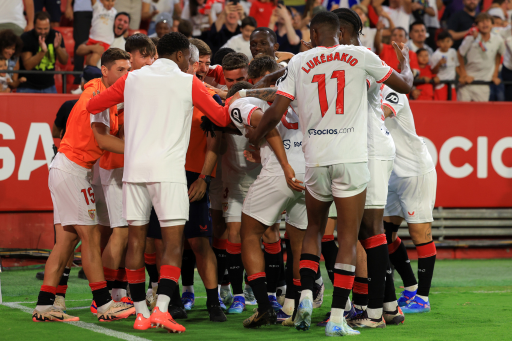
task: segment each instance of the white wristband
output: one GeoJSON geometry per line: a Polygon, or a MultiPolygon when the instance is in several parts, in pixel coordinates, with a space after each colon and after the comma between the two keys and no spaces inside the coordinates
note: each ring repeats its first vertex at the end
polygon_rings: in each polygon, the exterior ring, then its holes
{"type": "Polygon", "coordinates": [[[241,98],[247,97],[246,96],[246,94],[247,90],[245,89],[243,89],[239,91],[239,94],[241,98]]]}

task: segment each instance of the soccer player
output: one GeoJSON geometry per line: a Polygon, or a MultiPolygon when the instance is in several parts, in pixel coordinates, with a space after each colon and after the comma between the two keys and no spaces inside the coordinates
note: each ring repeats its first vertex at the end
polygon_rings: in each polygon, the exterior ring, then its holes
{"type": "Polygon", "coordinates": [[[272,57],[267,55],[259,55],[253,59],[253,61],[249,64],[248,71],[248,79],[250,83],[254,84],[258,82],[262,78],[266,75],[271,73],[279,69],[278,65],[272,57]]]}
{"type": "Polygon", "coordinates": [[[424,141],[416,133],[413,115],[406,96],[395,92],[385,85],[382,90],[382,106],[386,119],[385,123],[392,136],[396,146],[396,156],[392,173],[389,182],[389,190],[384,215],[384,219],[390,259],[403,281],[405,289],[398,301],[404,313],[430,312],[430,303],[428,298],[436,257],[436,248],[432,239],[431,228],[433,219],[432,212],[435,202],[437,182],[437,177],[434,164],[424,141]],[[398,229],[404,218],[408,225],[410,234],[418,254],[418,283],[413,273],[404,244],[397,235],[398,229]]]}
{"type": "Polygon", "coordinates": [[[320,257],[320,242],[324,233],[329,207],[334,199],[338,213],[338,242],[340,246],[335,267],[335,283],[330,321],[326,327],[326,335],[335,336],[358,334],[347,325],[343,315],[348,296],[353,284],[355,267],[355,249],[363,212],[369,174],[367,162],[367,110],[366,76],[370,75],[380,83],[385,82],[402,92],[408,93],[412,85],[412,75],[408,63],[408,51],[406,47],[401,50],[402,74],[397,73],[384,63],[372,52],[363,47],[343,46],[338,43],[339,20],[335,13],[320,12],[311,21],[310,30],[313,49],[295,56],[291,59],[284,76],[280,79],[276,99],[266,112],[257,128],[247,134],[251,143],[258,143],[261,138],[280,121],[282,114],[293,100],[297,98],[304,137],[303,146],[306,162],[306,202],[308,214],[308,226],[304,240],[300,265],[302,292],[295,324],[297,329],[308,330],[311,322],[313,296],[312,291],[320,257]]]}
{"type": "Polygon", "coordinates": [[[188,39],[180,33],[173,32],[163,36],[158,43],[157,50],[159,59],[150,65],[130,73],[123,77],[111,88],[92,99],[86,108],[95,115],[108,107],[121,102],[125,102],[125,122],[124,126],[126,141],[123,183],[123,216],[129,223],[128,247],[126,266],[130,290],[137,314],[135,329],[148,329],[152,325],[164,328],[172,332],[184,332],[185,328],[174,321],[168,310],[168,306],[180,276],[183,247],[183,231],[189,212],[189,202],[185,169],[185,157],[189,142],[192,117],[192,107],[195,106],[212,120],[217,126],[225,126],[231,121],[223,107],[216,103],[209,94],[200,80],[184,72],[189,69],[190,51],[188,39]],[[160,268],[160,276],[156,306],[150,314],[145,301],[145,280],[144,257],[145,241],[152,205],[154,207],[160,223],[164,250],[160,268]]]}
{"type": "Polygon", "coordinates": [[[128,317],[133,313],[134,307],[123,303],[113,302],[104,279],[100,250],[100,234],[96,217],[95,196],[90,182],[91,170],[94,164],[106,150],[122,154],[124,150],[124,141],[117,137],[117,107],[108,105],[99,115],[91,116],[86,108],[86,104],[95,91],[103,91],[127,73],[130,68],[129,55],[122,50],[113,48],[105,52],[102,57],[102,78],[93,80],[86,84],[85,89],[72,111],[68,120],[67,129],[58,153],[50,166],[49,185],[54,207],[54,219],[56,235],[56,243],[45,266],[45,277],[32,318],[34,322],[53,321],[78,321],[79,317],[73,317],[53,307],[57,287],[65,266],[79,239],[82,243],[82,261],[97,307],[97,316],[99,321],[110,321],[128,317]]]}

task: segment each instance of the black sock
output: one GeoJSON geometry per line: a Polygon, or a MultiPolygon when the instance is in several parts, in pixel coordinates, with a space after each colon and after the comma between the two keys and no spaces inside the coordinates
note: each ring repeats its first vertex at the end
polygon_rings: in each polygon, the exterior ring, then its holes
{"type": "Polygon", "coordinates": [[[181,270],[182,286],[194,286],[194,274],[195,264],[196,260],[194,252],[190,249],[185,249],[183,253],[181,270]]]}
{"type": "Polygon", "coordinates": [[[334,269],[334,283],[333,296],[331,308],[340,309],[344,310],[348,299],[349,295],[354,283],[355,272],[338,269],[334,269]]]}
{"type": "Polygon", "coordinates": [[[320,257],[311,254],[307,254],[303,253],[300,258],[300,270],[301,290],[309,290],[313,291],[314,287],[315,280],[317,275],[319,262],[320,261],[320,257]]]}
{"type": "Polygon", "coordinates": [[[378,309],[383,307],[383,304],[385,288],[386,272],[388,264],[388,249],[385,234],[379,234],[361,241],[362,245],[366,251],[367,257],[368,281],[368,308],[373,309],[378,309]]]}
{"type": "Polygon", "coordinates": [[[405,246],[398,236],[394,243],[388,244],[389,258],[391,262],[396,270],[400,275],[403,281],[405,287],[416,285],[417,283],[414,273],[411,266],[405,246]]]}
{"type": "Polygon", "coordinates": [[[139,269],[135,270],[126,269],[126,272],[129,283],[131,297],[134,302],[138,302],[145,301],[146,297],[145,286],[145,271],[144,267],[139,269]]]}
{"type": "Polygon", "coordinates": [[[294,311],[292,316],[292,320],[294,320],[297,312],[298,306],[300,302],[301,292],[302,294],[302,289],[301,280],[299,279],[294,279],[294,292],[295,296],[294,307],[294,311]]]}
{"type": "Polygon", "coordinates": [[[65,293],[67,289],[67,285],[69,277],[70,272],[70,268],[68,268],[66,267],[62,275],[58,285],[56,295],[58,295],[64,297],[65,297],[65,293]]]}
{"type": "Polygon", "coordinates": [[[323,236],[321,245],[322,251],[321,251],[325,261],[325,266],[328,273],[329,278],[331,281],[331,283],[334,283],[334,267],[336,259],[338,252],[338,246],[337,246],[333,236],[323,236]]]}
{"type": "Polygon", "coordinates": [[[145,259],[145,267],[148,273],[150,282],[149,286],[151,287],[151,283],[158,283],[159,279],[159,275],[158,270],[156,263],[156,253],[154,254],[148,254],[144,253],[145,259]]]}
{"type": "Polygon", "coordinates": [[[392,302],[397,301],[395,288],[394,286],[394,282],[393,273],[390,262],[388,262],[387,270],[386,273],[385,294],[384,299],[384,303],[392,302]]]}
{"type": "Polygon", "coordinates": [[[354,304],[362,307],[363,306],[367,306],[368,304],[368,278],[360,277],[355,277],[352,292],[352,299],[354,304]]]}
{"type": "Polygon", "coordinates": [[[56,288],[54,287],[49,286],[45,285],[42,285],[38,296],[37,305],[53,305],[53,304],[55,300],[55,294],[56,288]]]}
{"type": "MultiPolygon", "coordinates": [[[[282,250],[282,241],[280,241],[281,248],[281,252],[279,254],[279,267],[280,271],[279,275],[279,279],[277,283],[277,287],[285,286],[286,284],[286,268],[284,262],[284,253],[282,250]]],[[[280,295],[278,292],[278,296],[280,295]]]]}
{"type": "Polygon", "coordinates": [[[416,245],[416,249],[418,253],[418,288],[417,295],[426,296],[428,297],[434,270],[435,263],[436,259],[436,250],[435,245],[432,240],[431,242],[423,244],[416,245]]]}
{"type": "Polygon", "coordinates": [[[268,292],[275,293],[277,288],[277,282],[278,282],[281,270],[280,267],[280,257],[282,260],[281,247],[280,239],[278,242],[272,243],[263,243],[264,247],[265,270],[266,276],[266,285],[268,292]]]}
{"type": "Polygon", "coordinates": [[[100,307],[108,303],[112,300],[111,295],[109,292],[106,281],[101,282],[89,283],[89,287],[90,286],[92,291],[93,299],[95,302],[97,307],[100,307]]]}
{"type": "Polygon", "coordinates": [[[207,299],[206,303],[207,307],[217,306],[221,306],[220,305],[218,297],[218,288],[215,288],[211,289],[206,289],[207,299]]]}
{"type": "Polygon", "coordinates": [[[228,271],[228,275],[233,291],[233,295],[238,295],[243,293],[243,287],[244,275],[243,277],[244,269],[241,254],[232,254],[228,253],[227,256],[229,266],[228,271]]]}
{"type": "Polygon", "coordinates": [[[268,298],[267,292],[267,288],[266,277],[264,272],[260,272],[250,276],[248,276],[248,282],[251,287],[253,291],[258,304],[258,312],[263,313],[272,308],[272,307],[268,298]]]}
{"type": "Polygon", "coordinates": [[[217,269],[218,283],[222,285],[227,265],[227,254],[226,249],[222,249],[213,247],[214,248],[212,248],[215,254],[217,261],[217,269]]]}
{"type": "Polygon", "coordinates": [[[286,282],[287,288],[285,298],[291,299],[295,299],[295,293],[293,279],[293,256],[289,239],[285,239],[287,257],[286,268],[286,282]]]}
{"type": "Polygon", "coordinates": [[[158,288],[158,294],[164,294],[169,296],[170,297],[170,301],[169,305],[172,306],[184,308],[184,306],[181,300],[180,289],[180,285],[175,282],[167,279],[163,279],[165,285],[169,287],[167,289],[164,285],[164,291],[163,293],[161,289],[162,285],[162,279],[160,279],[160,282],[158,288]],[[166,283],[168,282],[173,282],[171,283],[166,283]]]}

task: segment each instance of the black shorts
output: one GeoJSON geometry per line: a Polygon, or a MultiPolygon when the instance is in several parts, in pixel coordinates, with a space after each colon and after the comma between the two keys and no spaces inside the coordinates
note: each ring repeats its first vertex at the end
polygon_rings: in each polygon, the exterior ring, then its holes
{"type": "Polygon", "coordinates": [[[34,9],[36,13],[42,11],[43,11],[43,7],[45,8],[47,13],[50,15],[51,21],[52,22],[60,22],[61,16],[62,15],[61,8],[61,0],[34,0],[34,9]]]}
{"type": "MultiPolygon", "coordinates": [[[[209,197],[208,186],[206,192],[201,200],[190,203],[189,212],[189,220],[185,223],[184,234],[185,238],[188,239],[199,237],[204,237],[209,238],[213,235],[213,231],[210,213],[209,210],[209,197]]],[[[151,238],[162,239],[160,225],[155,210],[152,208],[147,236],[151,238]]],[[[187,181],[187,188],[189,188],[198,178],[200,174],[198,173],[186,171],[187,181]]]]}

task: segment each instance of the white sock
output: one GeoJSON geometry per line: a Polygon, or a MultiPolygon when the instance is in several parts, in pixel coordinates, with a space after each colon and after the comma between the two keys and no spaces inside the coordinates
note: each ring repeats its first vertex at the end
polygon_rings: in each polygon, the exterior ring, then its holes
{"type": "Polygon", "coordinates": [[[305,298],[309,298],[312,302],[313,300],[313,294],[311,290],[309,290],[305,289],[307,290],[302,290],[300,300],[301,303],[305,298]]]}
{"type": "Polygon", "coordinates": [[[53,306],[54,305],[37,305],[36,308],[36,310],[42,313],[43,312],[45,312],[53,306]]]}
{"type": "Polygon", "coordinates": [[[408,291],[416,291],[418,289],[418,285],[413,285],[411,286],[405,287],[404,289],[408,291]]]}
{"type": "Polygon", "coordinates": [[[147,291],[147,295],[152,295],[153,291],[153,288],[151,287],[149,287],[147,291]]]}
{"type": "Polygon", "coordinates": [[[384,303],[383,306],[384,311],[389,312],[393,312],[397,310],[398,304],[396,300],[395,301],[384,303]]]}
{"type": "Polygon", "coordinates": [[[153,282],[151,283],[152,289],[154,289],[158,287],[158,282],[153,282]]]}
{"type": "Polygon", "coordinates": [[[428,300],[428,296],[416,295],[417,296],[426,302],[430,301],[428,300]]]}
{"type": "Polygon", "coordinates": [[[346,305],[345,307],[345,311],[350,311],[352,307],[352,305],[350,299],[347,299],[346,305]]]}
{"type": "Polygon", "coordinates": [[[276,297],[276,293],[274,292],[275,293],[269,292],[267,292],[267,296],[272,296],[276,297]]]}
{"type": "Polygon", "coordinates": [[[316,283],[321,286],[323,283],[323,279],[321,275],[319,278],[315,280],[315,284],[316,283]]]}
{"type": "Polygon", "coordinates": [[[112,291],[112,298],[113,300],[118,302],[122,300],[120,299],[127,296],[127,292],[126,289],[117,288],[113,288],[112,291]]]}
{"type": "Polygon", "coordinates": [[[294,310],[295,301],[294,299],[286,298],[283,306],[282,309],[283,312],[288,315],[292,315],[294,310]]]}
{"type": "Polygon", "coordinates": [[[277,291],[281,290],[281,295],[285,295],[286,294],[287,286],[285,285],[283,286],[281,286],[277,287],[277,291]]]}
{"type": "Polygon", "coordinates": [[[245,298],[244,294],[242,293],[240,294],[235,294],[234,297],[241,297],[245,298]]]}
{"type": "Polygon", "coordinates": [[[363,305],[362,307],[362,305],[358,305],[354,304],[354,307],[359,310],[365,310],[367,309],[367,305],[363,305]]]}
{"type": "Polygon", "coordinates": [[[110,307],[113,302],[113,300],[110,300],[109,302],[101,306],[98,306],[97,309],[97,313],[100,314],[105,313],[110,307]]]}
{"type": "Polygon", "coordinates": [[[220,296],[221,285],[219,284],[218,284],[218,292],[220,296]]]}
{"type": "Polygon", "coordinates": [[[251,286],[247,283],[246,283],[244,288],[247,289],[251,289],[251,286]]]}
{"type": "Polygon", "coordinates": [[[170,303],[170,297],[166,295],[161,294],[159,295],[158,296],[156,306],[158,307],[160,311],[164,313],[168,311],[169,301],[170,303]]]}
{"type": "Polygon", "coordinates": [[[382,314],[383,310],[382,308],[375,308],[377,309],[371,308],[369,308],[366,310],[369,318],[376,319],[380,319],[382,318],[382,314]]]}
{"type": "Polygon", "coordinates": [[[182,289],[183,294],[185,292],[189,292],[194,293],[194,289],[193,285],[191,286],[183,286],[183,291],[182,289]]]}
{"type": "Polygon", "coordinates": [[[138,302],[134,302],[134,306],[136,310],[136,314],[142,314],[144,318],[148,318],[150,317],[150,313],[145,300],[138,302]]]}
{"type": "Polygon", "coordinates": [[[344,310],[342,309],[336,308],[332,308],[331,310],[330,321],[337,324],[341,324],[343,320],[344,310]]]}
{"type": "Polygon", "coordinates": [[[230,290],[230,286],[229,284],[225,285],[221,284],[223,285],[220,285],[220,288],[223,290],[230,290]]]}

